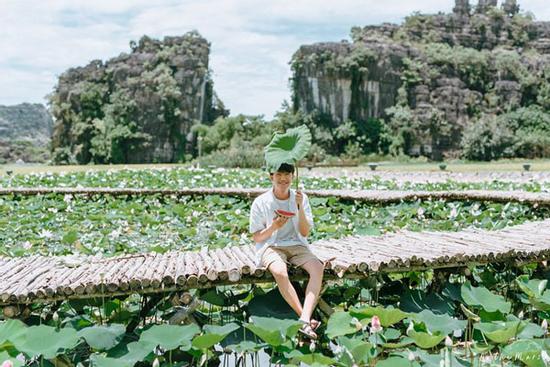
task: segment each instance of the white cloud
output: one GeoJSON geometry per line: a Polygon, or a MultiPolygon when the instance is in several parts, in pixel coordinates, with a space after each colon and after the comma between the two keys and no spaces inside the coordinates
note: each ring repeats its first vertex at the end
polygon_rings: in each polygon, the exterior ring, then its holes
{"type": "MultiPolygon", "coordinates": [[[[212,43],[210,62],[216,91],[232,113],[264,114],[270,117],[290,95],[288,83],[290,72],[288,61],[301,44],[325,41],[338,41],[347,37],[352,26],[402,21],[403,17],[417,10],[427,13],[452,10],[453,0],[427,0],[417,1],[387,0],[382,3],[372,0],[286,0],[268,1],[246,0],[162,0],[153,2],[149,0],[51,0],[47,1],[29,0],[1,0],[0,5],[0,30],[3,35],[0,39],[0,104],[11,104],[23,102],[44,102],[43,96],[50,92],[55,84],[57,76],[70,67],[84,65],[93,59],[107,59],[129,51],[128,44],[130,40],[137,40],[144,34],[159,38],[169,35],[180,35],[195,28],[212,43]]],[[[550,9],[544,0],[520,0],[521,9],[532,11],[538,20],[550,19],[550,9]]]]}

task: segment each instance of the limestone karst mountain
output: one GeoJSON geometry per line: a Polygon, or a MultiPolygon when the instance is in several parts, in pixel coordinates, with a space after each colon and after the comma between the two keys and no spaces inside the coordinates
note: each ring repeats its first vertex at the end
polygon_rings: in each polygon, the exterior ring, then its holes
{"type": "Polygon", "coordinates": [[[354,27],[351,31],[353,42],[321,43],[302,46],[292,57],[294,110],[320,114],[331,129],[349,120],[356,122],[360,128],[367,129],[381,119],[388,122],[394,136],[399,137],[400,148],[407,154],[417,155],[422,154],[436,159],[460,154],[462,133],[483,116],[495,116],[524,107],[536,109],[535,114],[544,114],[550,106],[550,22],[534,21],[530,14],[520,12],[516,0],[506,0],[499,7],[496,0],[480,0],[476,6],[471,6],[467,0],[457,0],[451,14],[412,14],[400,25],[386,23],[376,26],[354,27]]]}
{"type": "Polygon", "coordinates": [[[125,53],[106,61],[94,60],[84,67],[71,68],[62,74],[50,98],[55,121],[52,143],[55,162],[100,163],[125,163],[176,162],[183,161],[193,148],[190,133],[191,126],[195,123],[212,121],[218,116],[228,113],[216,96],[209,74],[209,43],[195,31],[178,37],[166,37],[161,41],[144,36],[138,43],[132,42],[130,54],[125,53]]]}
{"type": "Polygon", "coordinates": [[[23,103],[18,105],[6,106],[0,106],[0,163],[13,163],[17,161],[34,162],[43,162],[49,158],[48,147],[51,137],[53,121],[51,116],[43,104],[35,104],[23,103]]]}

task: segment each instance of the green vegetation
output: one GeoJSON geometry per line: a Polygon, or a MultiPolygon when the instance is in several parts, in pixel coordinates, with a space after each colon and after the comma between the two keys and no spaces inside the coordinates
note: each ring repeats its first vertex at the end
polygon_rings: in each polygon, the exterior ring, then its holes
{"type": "MultiPolygon", "coordinates": [[[[0,363],[8,359],[15,366],[220,366],[262,365],[269,362],[296,367],[302,362],[314,366],[437,366],[441,363],[454,366],[514,365],[543,366],[550,351],[550,344],[546,339],[550,307],[548,281],[550,269],[543,263],[521,265],[503,264],[420,272],[369,274],[362,280],[342,280],[327,287],[322,298],[337,312],[329,316],[318,313],[315,317],[323,320],[317,343],[306,342],[297,334],[300,323],[272,286],[236,286],[190,291],[199,303],[191,315],[197,324],[171,326],[168,321],[182,309],[180,293],[74,300],[47,305],[36,303],[20,309],[20,320],[0,320],[0,363]]],[[[162,252],[173,249],[194,249],[251,243],[247,231],[250,200],[220,196],[188,197],[133,196],[129,197],[52,195],[30,196],[9,195],[0,197],[1,225],[0,254],[11,256],[34,254],[99,254],[106,255],[142,252],[162,252]]],[[[312,239],[337,238],[348,235],[375,235],[400,229],[452,231],[467,227],[495,229],[529,220],[550,218],[548,209],[516,204],[432,201],[377,205],[326,198],[310,198],[317,224],[312,239]]],[[[266,171],[181,169],[119,170],[1,176],[0,186],[214,187],[269,186],[266,171]]],[[[307,188],[398,188],[397,182],[365,179],[301,177],[307,188]]],[[[482,184],[446,183],[405,186],[433,190],[455,188],[545,189],[539,184],[513,184],[501,182],[482,184]]]]}
{"type": "MultiPolygon", "coordinates": [[[[240,169],[177,167],[179,168],[160,167],[133,169],[111,169],[107,166],[101,169],[52,173],[44,172],[0,176],[0,187],[103,187],[136,188],[194,188],[231,187],[235,188],[270,187],[267,171],[247,169],[240,169]]],[[[384,180],[377,176],[371,178],[358,176],[352,177],[322,177],[302,176],[302,182],[307,189],[359,189],[398,190],[476,190],[480,189],[495,190],[520,190],[536,192],[546,191],[550,189],[550,184],[537,181],[531,181],[523,183],[507,182],[503,180],[495,180],[488,182],[460,182],[449,180],[442,183],[417,183],[410,181],[397,182],[392,180],[384,180]]],[[[388,166],[391,171],[401,171],[407,167],[412,172],[426,169],[426,165],[420,164],[388,166]]],[[[493,164],[479,165],[474,166],[476,171],[480,169],[489,172],[493,172],[493,164]]],[[[518,162],[515,167],[521,167],[518,162]]],[[[439,169],[432,165],[432,169],[439,169]]],[[[505,170],[510,169],[504,165],[505,170]]],[[[547,161],[544,167],[548,167],[547,161]]]]}
{"type": "MultiPolygon", "coordinates": [[[[4,229],[0,235],[0,256],[18,256],[32,253],[61,255],[74,253],[110,255],[148,251],[161,253],[174,249],[196,250],[209,247],[215,248],[239,244],[250,244],[248,230],[249,200],[245,199],[219,196],[170,198],[156,196],[118,197],[97,195],[89,199],[80,195],[48,195],[21,197],[16,195],[0,197],[0,209],[4,214],[0,219],[0,224],[4,229]]],[[[343,237],[348,235],[377,234],[400,229],[419,230],[457,230],[470,226],[488,229],[496,229],[528,220],[550,218],[550,211],[543,208],[533,210],[523,204],[467,203],[447,201],[410,202],[383,206],[356,202],[340,202],[332,198],[311,198],[313,213],[319,222],[312,236],[312,240],[343,237]]]]}
{"type": "Polygon", "coordinates": [[[463,154],[467,159],[476,160],[491,160],[500,158],[521,157],[528,158],[545,157],[550,156],[550,115],[538,106],[530,106],[497,116],[489,115],[483,115],[472,125],[465,130],[463,138],[463,154]]]}

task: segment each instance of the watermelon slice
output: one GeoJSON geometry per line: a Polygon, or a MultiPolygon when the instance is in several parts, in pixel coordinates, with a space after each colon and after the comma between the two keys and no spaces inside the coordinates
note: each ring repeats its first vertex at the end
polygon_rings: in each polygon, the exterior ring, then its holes
{"type": "Polygon", "coordinates": [[[284,210],[278,209],[274,212],[279,215],[284,217],[288,217],[289,218],[294,216],[296,214],[293,212],[286,211],[284,210]]]}

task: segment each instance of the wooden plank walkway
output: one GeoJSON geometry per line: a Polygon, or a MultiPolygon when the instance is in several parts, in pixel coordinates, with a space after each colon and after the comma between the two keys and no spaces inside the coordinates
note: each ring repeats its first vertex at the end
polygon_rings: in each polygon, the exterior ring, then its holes
{"type": "MultiPolygon", "coordinates": [[[[550,193],[542,193],[518,191],[476,190],[432,191],[408,191],[386,190],[304,190],[310,197],[335,197],[341,200],[352,200],[384,204],[403,201],[420,200],[436,200],[440,199],[449,200],[459,200],[505,202],[519,202],[544,206],[550,206],[550,193]]],[[[48,188],[0,188],[0,195],[41,195],[45,194],[96,195],[111,195],[115,196],[132,195],[138,196],[143,195],[182,196],[205,195],[222,195],[253,198],[265,192],[266,188],[247,189],[243,188],[203,188],[181,189],[103,188],[72,188],[60,187],[48,188]]]]}
{"type": "MultiPolygon", "coordinates": [[[[36,256],[13,258],[0,257],[0,305],[22,304],[70,299],[125,295],[136,293],[147,294],[231,284],[240,284],[273,281],[268,273],[255,265],[255,250],[251,245],[196,252],[179,252],[134,254],[108,258],[85,256],[48,257],[36,256]]],[[[404,231],[378,236],[356,236],[333,240],[323,240],[312,244],[312,249],[326,264],[326,277],[361,277],[374,272],[404,271],[452,267],[493,262],[517,261],[542,261],[550,258],[550,219],[515,226],[496,231],[469,229],[458,232],[416,232],[404,231]]],[[[304,276],[299,272],[292,275],[296,277],[304,276]]]]}

